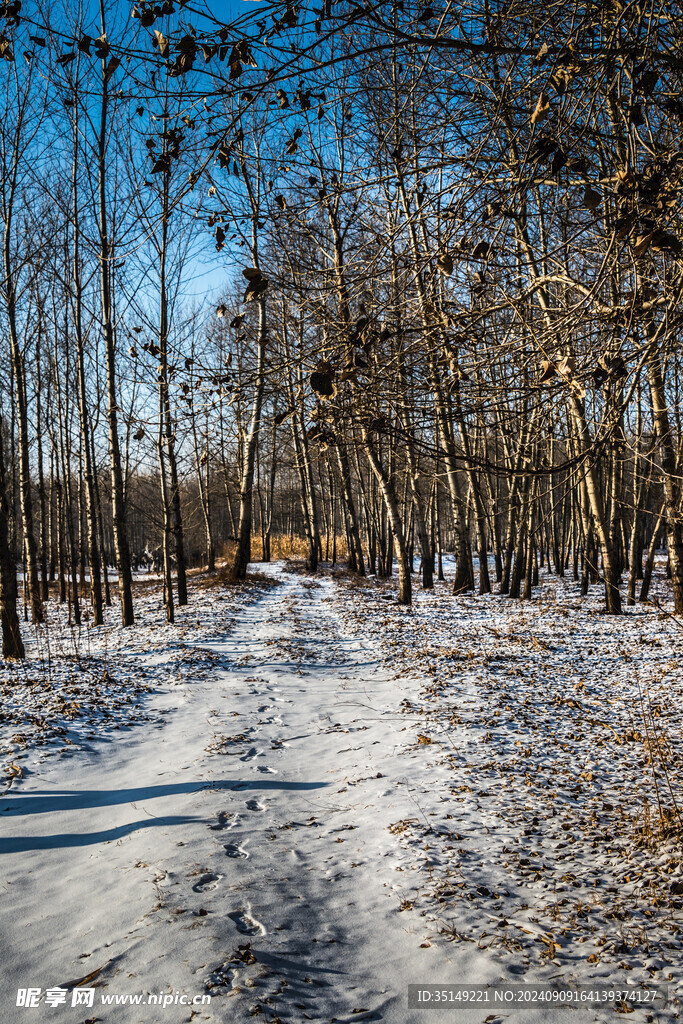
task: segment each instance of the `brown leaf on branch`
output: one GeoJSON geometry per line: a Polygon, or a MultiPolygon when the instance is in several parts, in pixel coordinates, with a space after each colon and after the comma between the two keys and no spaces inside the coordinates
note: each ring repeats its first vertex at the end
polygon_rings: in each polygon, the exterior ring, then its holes
{"type": "Polygon", "coordinates": [[[292,406],[288,408],[274,416],[273,421],[274,425],[278,426],[282,424],[285,420],[295,412],[295,407],[292,406]]]}
{"type": "Polygon", "coordinates": [[[583,202],[587,209],[592,211],[597,209],[600,205],[602,201],[602,197],[600,193],[595,190],[587,183],[584,192],[583,202]]]}
{"type": "Polygon", "coordinates": [[[108,82],[120,64],[120,59],[116,57],[112,57],[108,63],[106,68],[104,77],[106,82],[108,82]]]}
{"type": "Polygon", "coordinates": [[[162,32],[158,30],[154,30],[155,44],[159,51],[160,56],[166,58],[169,53],[169,41],[163,36],[162,32]]]}
{"type": "Polygon", "coordinates": [[[445,252],[438,256],[437,261],[437,266],[445,276],[450,276],[453,271],[453,260],[450,254],[445,252]]]}
{"type": "Polygon", "coordinates": [[[248,285],[243,298],[244,302],[252,301],[260,296],[268,287],[269,281],[261,275],[261,271],[256,268],[251,267],[243,269],[243,275],[248,281],[248,285]]]}
{"type": "Polygon", "coordinates": [[[546,383],[554,377],[557,372],[554,364],[549,360],[544,360],[542,363],[542,371],[540,376],[537,381],[538,384],[546,383]]]}
{"type": "Polygon", "coordinates": [[[545,119],[550,113],[549,96],[544,92],[542,92],[539,97],[535,108],[531,118],[531,124],[534,125],[545,119]]]}

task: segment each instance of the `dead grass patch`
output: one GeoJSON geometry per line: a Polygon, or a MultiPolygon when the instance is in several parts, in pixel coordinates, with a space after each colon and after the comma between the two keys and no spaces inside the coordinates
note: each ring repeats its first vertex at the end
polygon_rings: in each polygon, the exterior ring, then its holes
{"type": "MultiPolygon", "coordinates": [[[[306,538],[294,536],[286,535],[272,535],[270,543],[271,559],[275,560],[293,558],[305,559],[308,554],[308,546],[306,538]]],[[[252,539],[251,552],[253,562],[262,560],[263,554],[262,540],[260,536],[254,535],[252,539]]],[[[338,559],[345,559],[348,553],[347,549],[346,538],[337,534],[336,543],[336,553],[338,559]]],[[[331,535],[328,544],[326,535],[322,534],[321,539],[321,546],[324,554],[327,549],[331,555],[333,543],[331,535]]]]}

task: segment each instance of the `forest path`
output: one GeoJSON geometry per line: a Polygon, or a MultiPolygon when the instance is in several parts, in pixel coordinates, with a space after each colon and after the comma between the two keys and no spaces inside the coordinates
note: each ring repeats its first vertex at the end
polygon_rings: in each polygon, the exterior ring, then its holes
{"type": "MultiPolygon", "coordinates": [[[[334,581],[291,574],[274,565],[280,584],[243,610],[230,633],[202,646],[215,660],[215,671],[158,696],[154,725],[116,734],[67,759],[52,759],[0,803],[6,838],[2,841],[4,884],[0,906],[5,922],[4,974],[14,986],[63,987],[96,971],[93,1010],[64,1006],[34,1008],[31,1019],[145,1021],[286,1019],[414,1021],[425,1014],[407,1009],[407,982],[476,981],[487,975],[485,954],[474,945],[430,943],[435,928],[428,918],[410,912],[413,887],[429,883],[427,853],[406,855],[388,826],[421,816],[420,797],[429,781],[424,753],[400,704],[414,692],[414,681],[394,678],[360,636],[348,634],[333,605],[334,581]],[[101,1005],[102,996],[149,993],[199,994],[213,992],[211,1006],[167,1005],[101,1005]]],[[[16,989],[6,986],[2,1017],[9,1022],[27,1019],[27,1009],[15,1007],[16,989]]]]}

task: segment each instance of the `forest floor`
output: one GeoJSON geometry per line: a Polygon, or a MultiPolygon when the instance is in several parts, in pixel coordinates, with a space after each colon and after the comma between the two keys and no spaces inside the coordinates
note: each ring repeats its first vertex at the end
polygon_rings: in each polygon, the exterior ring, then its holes
{"type": "Polygon", "coordinates": [[[50,625],[28,635],[27,665],[0,669],[3,702],[0,726],[6,783],[0,801],[2,1019],[90,1022],[375,1020],[405,1024],[433,1019],[435,1010],[407,1009],[408,984],[556,983],[669,988],[666,1007],[621,1003],[575,1009],[480,1005],[438,1013],[437,1019],[493,1024],[564,1020],[607,1021],[630,1012],[632,1021],[678,1020],[683,958],[683,870],[678,808],[683,809],[683,625],[663,609],[635,607],[618,620],[599,614],[599,594],[582,602],[574,582],[545,580],[533,603],[450,594],[447,583],[417,594],[412,609],[396,605],[391,582],[355,580],[335,570],[310,577],[291,564],[276,563],[241,587],[195,585],[174,626],[164,624],[156,588],[138,594],[138,625],[126,631],[114,624],[72,631],[51,606],[50,625]],[[164,1007],[150,1001],[150,994],[173,1000],[164,1007]],[[210,1004],[180,1002],[211,995],[210,1004]]]}

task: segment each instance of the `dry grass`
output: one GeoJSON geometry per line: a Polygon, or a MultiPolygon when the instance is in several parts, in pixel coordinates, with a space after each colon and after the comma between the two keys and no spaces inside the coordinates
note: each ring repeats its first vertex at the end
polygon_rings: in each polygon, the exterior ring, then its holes
{"type": "Polygon", "coordinates": [[[232,539],[222,543],[220,546],[220,558],[217,558],[217,562],[222,561],[229,564],[232,562],[236,549],[236,542],[232,539]]]}
{"type": "MultiPolygon", "coordinates": [[[[271,536],[271,559],[276,560],[294,556],[305,557],[307,552],[307,544],[303,538],[296,537],[292,538],[288,535],[271,536]]],[[[263,560],[263,548],[261,536],[254,533],[252,538],[251,555],[252,561],[257,562],[263,560]]]]}
{"type": "MultiPolygon", "coordinates": [[[[271,536],[271,556],[273,560],[293,558],[307,558],[308,548],[305,538],[299,537],[292,537],[288,534],[271,536]]],[[[252,540],[251,553],[252,561],[256,562],[262,560],[263,550],[262,541],[260,535],[254,534],[252,540]]],[[[337,534],[337,559],[343,559],[347,557],[347,546],[345,537],[337,534]]],[[[324,555],[326,547],[326,535],[322,534],[321,539],[322,550],[324,555]]],[[[332,548],[332,537],[330,537],[329,547],[330,555],[332,548]]]]}
{"type": "MultiPolygon", "coordinates": [[[[337,533],[336,542],[336,555],[338,560],[345,560],[348,556],[348,547],[346,537],[337,533]]],[[[327,534],[321,534],[321,543],[324,554],[327,544],[327,534]]],[[[329,554],[331,558],[331,555],[333,543],[333,538],[330,534],[329,541],[329,554]]]]}

